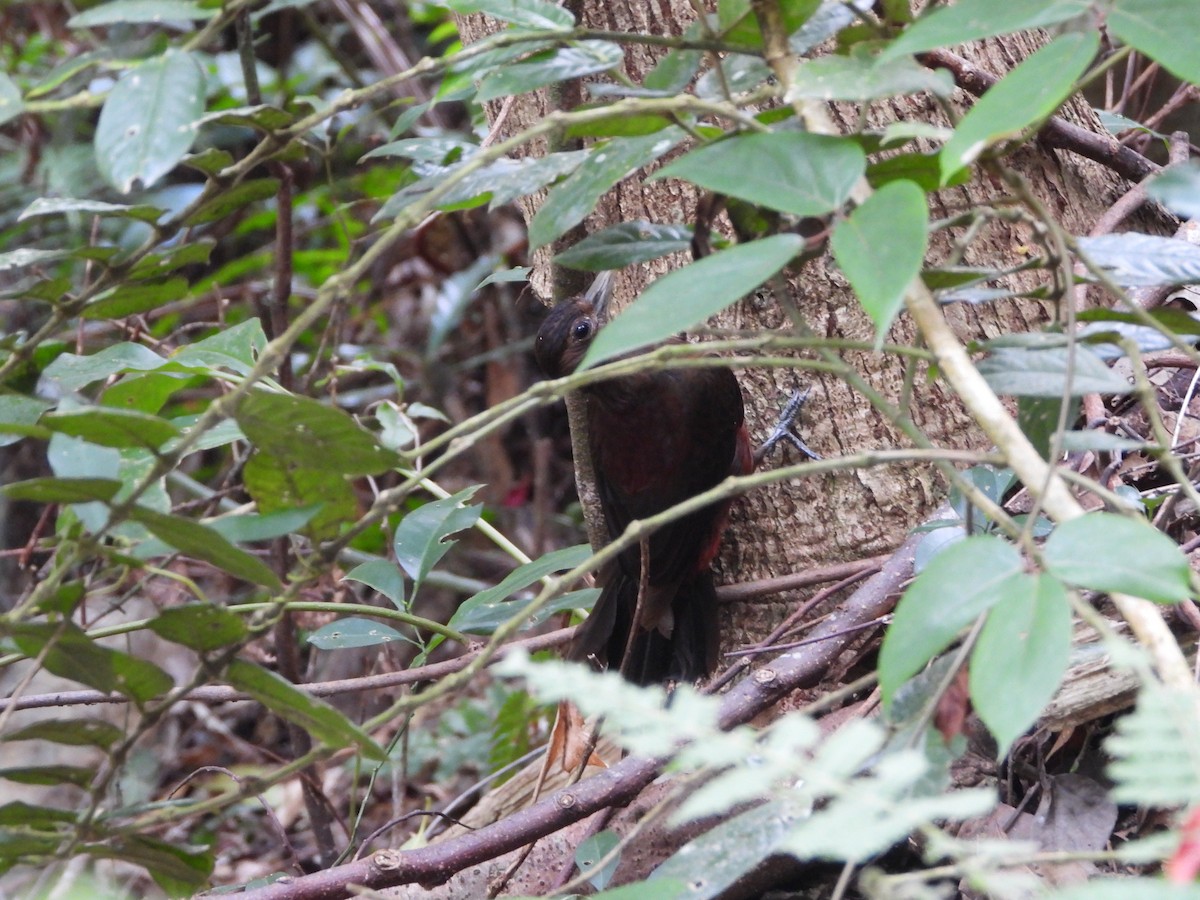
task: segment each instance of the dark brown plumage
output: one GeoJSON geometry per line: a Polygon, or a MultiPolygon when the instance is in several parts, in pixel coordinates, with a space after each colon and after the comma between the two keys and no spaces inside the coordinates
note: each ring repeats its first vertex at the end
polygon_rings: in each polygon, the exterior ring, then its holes
{"type": "MultiPolygon", "coordinates": [[[[584,387],[590,448],[603,515],[610,541],[623,533],[630,521],[646,519],[718,484],[729,475],[749,472],[753,466],[740,388],[734,374],[725,367],[649,371],[584,387]]],[[[635,623],[641,562],[640,547],[631,546],[601,572],[602,594],[572,645],[569,657],[620,668],[627,679],[642,684],[673,679],[691,681],[710,673],[716,664],[719,645],[716,596],[710,568],[726,524],[729,502],[714,504],[663,526],[649,538],[647,588],[635,623]]],[[[611,284],[603,276],[588,294],[558,304],[540,327],[535,346],[536,360],[549,378],[573,373],[606,317],[611,284]]]]}

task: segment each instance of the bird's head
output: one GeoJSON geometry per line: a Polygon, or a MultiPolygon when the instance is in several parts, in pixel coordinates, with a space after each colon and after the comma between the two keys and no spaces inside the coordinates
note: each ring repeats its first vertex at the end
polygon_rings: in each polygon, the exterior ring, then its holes
{"type": "Polygon", "coordinates": [[[611,272],[602,272],[593,282],[586,293],[559,303],[551,311],[540,327],[535,342],[534,353],[538,363],[547,378],[559,378],[574,372],[600,328],[608,318],[608,306],[613,293],[614,280],[611,272]]]}

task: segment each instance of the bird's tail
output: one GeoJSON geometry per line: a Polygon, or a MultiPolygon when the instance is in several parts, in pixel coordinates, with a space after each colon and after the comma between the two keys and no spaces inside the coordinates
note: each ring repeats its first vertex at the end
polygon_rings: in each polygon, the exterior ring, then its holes
{"type": "Polygon", "coordinates": [[[671,605],[672,621],[667,629],[647,629],[634,623],[639,583],[615,563],[605,569],[602,591],[589,617],[580,627],[568,653],[568,659],[588,662],[600,669],[619,669],[627,680],[640,685],[674,681],[693,682],[709,674],[716,665],[719,651],[718,606],[711,574],[708,570],[693,575],[680,586],[671,605]]]}

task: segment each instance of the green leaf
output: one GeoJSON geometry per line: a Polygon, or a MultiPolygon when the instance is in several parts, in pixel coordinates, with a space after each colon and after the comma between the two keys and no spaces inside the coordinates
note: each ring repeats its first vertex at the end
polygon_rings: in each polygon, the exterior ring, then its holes
{"type": "Polygon", "coordinates": [[[217,605],[206,603],[191,603],[165,609],[149,623],[149,629],[166,640],[180,644],[198,652],[203,653],[233,645],[247,638],[250,632],[240,616],[217,605]]]}
{"type": "Polygon", "coordinates": [[[172,362],[178,365],[211,368],[226,368],[239,374],[248,374],[253,367],[267,342],[261,323],[258,319],[251,319],[240,324],[220,330],[208,337],[182,348],[172,358],[172,362]]]}
{"type": "Polygon", "coordinates": [[[251,128],[264,132],[278,131],[288,127],[297,120],[294,113],[269,104],[258,104],[237,108],[216,110],[203,116],[193,124],[198,129],[211,124],[251,128]]]}
{"type": "MultiPolygon", "coordinates": [[[[507,601],[508,597],[550,574],[575,568],[591,556],[591,549],[586,543],[551,552],[518,567],[497,584],[474,595],[461,603],[448,623],[450,628],[469,633],[491,633],[494,629],[517,613],[523,605],[518,601],[507,601]]],[[[544,611],[539,619],[544,619],[548,612],[544,611]]]]}
{"type": "Polygon", "coordinates": [[[590,271],[618,269],[659,258],[668,254],[689,250],[693,231],[689,225],[657,224],[639,220],[617,224],[591,235],[554,257],[556,263],[572,268],[590,271]]]}
{"type": "Polygon", "coordinates": [[[1053,114],[1075,87],[1075,83],[1095,58],[1099,47],[1099,35],[1093,30],[1061,35],[1023,61],[983,95],[966,114],[941,152],[942,174],[945,182],[976,159],[984,149],[1003,140],[1014,138],[1022,131],[1053,114]]]}
{"type": "Polygon", "coordinates": [[[67,719],[47,719],[32,723],[4,736],[4,741],[43,740],[70,746],[93,746],[106,749],[124,737],[124,732],[114,724],[105,720],[82,717],[67,719]]]}
{"type": "Polygon", "coordinates": [[[332,474],[355,477],[382,473],[396,464],[396,456],[380,446],[372,435],[360,427],[343,411],[310,398],[256,390],[245,397],[236,410],[235,417],[244,434],[259,450],[280,460],[332,474]]]}
{"type": "Polygon", "coordinates": [[[187,280],[180,276],[163,281],[145,284],[118,285],[103,292],[85,306],[80,314],[82,318],[90,320],[113,318],[121,318],[146,312],[187,297],[189,289],[187,280]]]}
{"type": "Polygon", "coordinates": [[[91,443],[103,446],[120,448],[137,447],[155,451],[168,441],[180,436],[181,432],[175,425],[160,417],[135,411],[101,407],[87,407],[58,412],[51,412],[42,417],[41,423],[51,430],[86,440],[91,443]]]}
{"type": "Polygon", "coordinates": [[[41,766],[15,767],[0,769],[0,778],[23,784],[49,786],[68,784],[83,788],[90,786],[95,778],[94,768],[62,765],[41,766]]]}
{"type": "Polygon", "coordinates": [[[953,92],[954,82],[950,72],[940,69],[934,70],[918,64],[911,58],[881,58],[858,55],[851,56],[828,55],[800,61],[795,70],[794,82],[787,94],[788,103],[803,99],[827,101],[837,100],[863,102],[884,98],[924,92],[944,97],[953,92]]]}
{"type": "MultiPolygon", "coordinates": [[[[465,175],[436,202],[439,209],[457,209],[470,202],[475,205],[487,202],[492,209],[540,189],[577,169],[587,158],[590,152],[582,150],[549,154],[543,157],[518,159],[503,158],[465,175]]],[[[391,197],[374,217],[374,221],[391,218],[438,187],[460,167],[470,160],[465,160],[451,167],[438,167],[416,183],[407,186],[391,197]]]]}
{"type": "Polygon", "coordinates": [[[215,244],[214,240],[206,238],[193,240],[167,248],[163,253],[150,253],[139,259],[129,273],[132,279],[160,278],[184,266],[203,265],[207,264],[215,244]]]}
{"type": "Polygon", "coordinates": [[[112,2],[102,3],[72,17],[67,23],[70,28],[86,28],[124,23],[133,24],[161,24],[165,22],[210,19],[218,11],[213,8],[207,8],[195,0],[112,0],[112,2]]]}
{"type": "Polygon", "coordinates": [[[24,110],[24,103],[20,89],[7,74],[0,72],[0,126],[21,115],[24,110]]]}
{"type": "Polygon", "coordinates": [[[232,686],[249,694],[268,709],[288,721],[303,727],[318,741],[332,747],[355,746],[364,755],[373,760],[386,761],[386,754],[369,735],[333,707],[299,689],[279,676],[245,660],[235,659],[228,667],[226,678],[232,686]]]}
{"type": "Polygon", "coordinates": [[[865,156],[857,143],[845,138],[797,132],[775,132],[771,133],[738,135],[694,150],[655,173],[651,180],[668,177],[680,178],[708,190],[745,200],[756,205],[800,216],[819,216],[841,207],[865,170],[865,156]]]}
{"type": "Polygon", "coordinates": [[[330,650],[367,647],[396,642],[416,643],[397,630],[387,625],[363,617],[348,617],[327,624],[308,636],[307,641],[322,650],[330,650]]]}
{"type": "Polygon", "coordinates": [[[1021,555],[1010,542],[991,536],[973,536],[952,544],[935,556],[907,589],[899,602],[881,648],[878,666],[880,685],[885,704],[889,704],[897,688],[948,646],[964,628],[1011,593],[1022,589],[1022,583],[1016,577],[1024,570],[1021,555]]]}
{"type": "Polygon", "coordinates": [[[1079,397],[1091,394],[1127,394],[1133,389],[1131,383],[1108,367],[1095,353],[1079,345],[1072,356],[1067,348],[1037,349],[1007,348],[993,350],[977,367],[996,393],[1022,397],[1060,398],[1069,390],[1070,396],[1079,397]]]}
{"type": "Polygon", "coordinates": [[[493,18],[523,27],[538,30],[547,29],[568,30],[572,28],[575,22],[574,17],[568,10],[543,0],[447,0],[443,5],[460,14],[483,13],[493,18]]]}
{"type": "Polygon", "coordinates": [[[234,543],[265,541],[296,532],[309,523],[320,510],[319,504],[311,504],[299,508],[282,510],[260,515],[250,514],[229,516],[204,522],[206,526],[234,543]]]}
{"type": "Polygon", "coordinates": [[[1190,162],[1182,165],[1171,166],[1145,183],[1147,194],[1161,202],[1173,212],[1183,218],[1200,218],[1200,165],[1190,162]]]}
{"type": "MultiPolygon", "coordinates": [[[[1020,428],[1038,453],[1045,459],[1050,459],[1050,453],[1053,447],[1053,441],[1063,409],[1062,395],[1053,397],[1018,397],[1017,418],[1020,428]]],[[[1069,423],[1076,421],[1080,404],[1077,398],[1069,398],[1065,421],[1069,423]]]]}
{"type": "Polygon", "coordinates": [[[69,504],[95,501],[106,502],[111,500],[122,487],[122,483],[118,480],[103,478],[60,478],[42,477],[28,480],[0,487],[0,492],[11,499],[44,503],[60,503],[69,504]]]}
{"type": "Polygon", "coordinates": [[[836,226],[832,236],[831,246],[836,261],[847,277],[876,328],[876,339],[879,345],[902,307],[905,293],[919,274],[928,243],[928,213],[924,191],[911,182],[897,181],[883,186],[836,226]]]}
{"type": "Polygon", "coordinates": [[[625,56],[620,45],[612,42],[594,40],[577,42],[565,47],[536,53],[524,60],[496,70],[484,78],[477,93],[477,100],[481,102],[530,91],[561,81],[604,72],[622,65],[625,56]]]}
{"type": "Polygon", "coordinates": [[[161,56],[148,61],[122,75],[104,103],[95,132],[95,148],[98,167],[105,180],[121,193],[148,188],[172,170],[187,152],[196,136],[192,125],[203,112],[205,96],[205,74],[195,59],[184,51],[169,49],[161,56]]]}
{"type": "Polygon", "coordinates": [[[207,850],[196,850],[141,835],[128,834],[115,836],[106,841],[83,845],[83,851],[93,857],[118,860],[127,864],[131,863],[144,867],[160,888],[169,896],[188,896],[207,883],[215,862],[214,854],[207,850]]]}
{"type": "Polygon", "coordinates": [[[601,860],[615,849],[620,842],[620,837],[612,830],[604,830],[587,838],[578,845],[575,852],[575,861],[582,875],[586,876],[590,884],[597,890],[602,890],[610,881],[620,862],[620,853],[615,854],[602,868],[596,868],[601,860]]]}
{"type": "Polygon", "coordinates": [[[437,563],[446,555],[456,542],[444,540],[450,535],[473,526],[482,512],[482,504],[466,507],[462,505],[478,491],[479,486],[471,486],[445,499],[428,502],[405,516],[396,528],[393,544],[393,549],[398,563],[413,581],[420,584],[437,563]]]}
{"type": "Polygon", "coordinates": [[[1200,801],[1200,760],[1196,753],[1200,740],[1194,693],[1166,688],[1148,681],[1140,689],[1135,711],[1117,718],[1114,734],[1105,741],[1105,749],[1112,759],[1107,772],[1115,783],[1111,798],[1119,803],[1141,806],[1176,807],[1191,806],[1200,801]]]}
{"type": "Polygon", "coordinates": [[[803,248],[803,238],[785,233],[758,240],[715,253],[692,264],[668,273],[651,284],[646,291],[600,330],[581,363],[581,368],[586,368],[629,351],[656,343],[705,320],[755,289],[785,267],[803,248]]]}
{"type": "Polygon", "coordinates": [[[884,58],[893,58],[902,54],[916,54],[928,50],[1034,28],[1044,28],[1089,14],[1092,4],[1089,0],[1011,0],[998,4],[992,0],[963,0],[951,6],[929,9],[890,46],[883,53],[884,58]]]}
{"type": "Polygon", "coordinates": [[[727,819],[686,844],[657,868],[645,884],[653,886],[674,881],[679,885],[676,890],[663,889],[656,897],[666,900],[696,900],[719,897],[739,879],[773,854],[788,830],[796,822],[795,804],[785,801],[774,801],[742,812],[727,819]]]}
{"type": "Polygon", "coordinates": [[[0,254],[0,272],[40,265],[60,260],[70,255],[70,251],[60,249],[50,250],[31,248],[22,248],[0,254]]]}
{"type": "Polygon", "coordinates": [[[20,440],[25,436],[25,431],[35,426],[42,414],[54,405],[47,401],[17,394],[0,394],[0,447],[7,446],[20,440]],[[20,431],[5,431],[5,425],[20,427],[20,431]]]}
{"type": "Polygon", "coordinates": [[[1195,83],[1200,82],[1200,62],[1183,36],[1200,32],[1200,6],[1188,0],[1119,0],[1107,12],[1106,23],[1110,33],[1162,65],[1182,80],[1195,83]]]}
{"type": "Polygon", "coordinates": [[[144,345],[128,342],[120,342],[89,356],[82,356],[70,353],[61,353],[44,371],[42,377],[52,383],[57,390],[65,394],[73,393],[94,382],[104,380],[123,371],[145,371],[161,367],[166,361],[144,345]]]}
{"type": "Polygon", "coordinates": [[[18,215],[18,221],[39,217],[56,215],[77,214],[85,216],[108,216],[130,218],[154,224],[163,213],[163,210],[153,206],[116,204],[86,199],[54,198],[37,198],[18,215]]]}
{"type": "Polygon", "coordinates": [[[261,178],[243,182],[231,188],[222,190],[218,195],[187,216],[186,224],[192,226],[214,222],[236,212],[244,211],[251,204],[272,198],[277,194],[279,187],[279,180],[275,178],[261,178]]]}
{"type": "Polygon", "coordinates": [[[971,656],[969,671],[970,696],[975,710],[996,739],[998,745],[997,758],[1003,759],[1015,740],[1031,726],[1054,695],[1066,670],[1071,650],[1071,608],[1066,592],[1059,581],[1045,575],[1020,574],[1011,578],[1011,587],[989,613],[971,656]]]}
{"type": "Polygon", "coordinates": [[[65,810],[29,804],[22,801],[13,801],[0,806],[0,826],[18,826],[41,829],[53,828],[57,823],[76,822],[76,814],[65,810]]]}
{"type": "Polygon", "coordinates": [[[316,507],[317,511],[304,526],[303,531],[310,539],[321,540],[335,535],[343,524],[354,519],[357,507],[353,487],[345,478],[331,477],[327,470],[294,464],[266,453],[256,452],[245,465],[243,475],[245,488],[263,513],[268,515],[296,509],[316,507]]]}
{"type": "Polygon", "coordinates": [[[208,562],[226,572],[244,580],[276,590],[282,588],[278,578],[266,564],[256,557],[236,547],[211,529],[195,521],[136,506],[130,510],[129,518],[143,525],[160,540],[189,556],[208,562]]]}
{"type": "Polygon", "coordinates": [[[149,661],[98,645],[81,629],[72,623],[64,621],[57,624],[39,623],[24,623],[11,627],[9,633],[21,652],[32,658],[40,655],[50,645],[42,657],[42,665],[52,673],[107,693],[117,692],[129,697],[140,705],[171,690],[175,684],[168,674],[149,661]]]}
{"type": "Polygon", "coordinates": [[[1145,286],[1189,284],[1200,280],[1200,248],[1181,239],[1129,232],[1077,239],[1079,249],[1121,286],[1145,286]]]}
{"type": "Polygon", "coordinates": [[[399,610],[406,610],[403,576],[396,565],[386,560],[380,559],[362,563],[346,574],[345,578],[365,584],[382,594],[399,610]]]}
{"type": "Polygon", "coordinates": [[[1162,603],[1175,603],[1190,596],[1190,566],[1175,542],[1145,521],[1111,513],[1093,512],[1058,525],[1044,545],[1044,558],[1047,572],[1070,584],[1097,591],[1124,593],[1162,603]]]}
{"type": "Polygon", "coordinates": [[[616,138],[592,149],[586,162],[551,190],[529,226],[529,238],[532,249],[549,243],[582,221],[594,208],[600,197],[615,184],[674,148],[686,135],[681,129],[673,127],[653,135],[631,138],[616,138]]]}

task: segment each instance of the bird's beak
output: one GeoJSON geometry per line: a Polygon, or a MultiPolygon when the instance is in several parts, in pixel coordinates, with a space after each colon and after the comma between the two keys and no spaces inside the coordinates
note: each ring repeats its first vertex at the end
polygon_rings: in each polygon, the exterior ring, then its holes
{"type": "Polygon", "coordinates": [[[585,300],[591,304],[597,321],[602,323],[607,321],[609,317],[609,304],[613,296],[615,285],[615,272],[611,270],[606,270],[597,275],[585,294],[585,300]]]}

